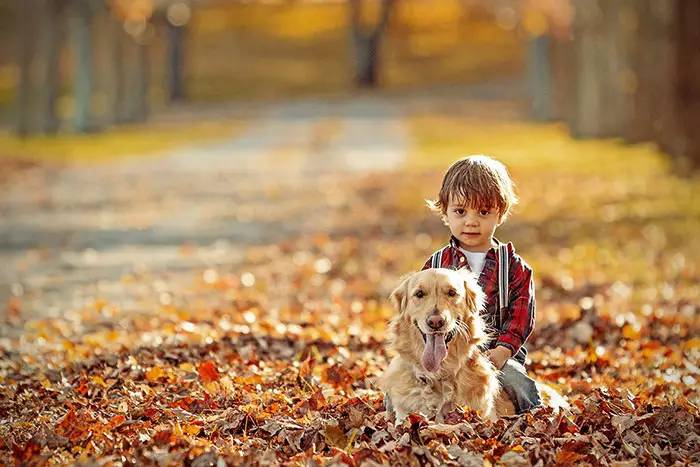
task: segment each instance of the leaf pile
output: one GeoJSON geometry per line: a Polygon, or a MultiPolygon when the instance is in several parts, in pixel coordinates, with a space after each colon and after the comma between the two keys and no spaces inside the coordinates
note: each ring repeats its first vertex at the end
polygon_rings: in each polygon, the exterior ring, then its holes
{"type": "MultiPolygon", "coordinates": [[[[550,199],[553,205],[526,207],[502,229],[537,272],[539,323],[530,341],[531,372],[569,397],[571,413],[556,414],[543,407],[526,415],[485,422],[463,407],[450,414],[442,425],[414,415],[397,427],[388,421],[374,381],[389,361],[383,346],[386,324],[393,314],[385,299],[403,272],[418,268],[426,256],[446,240],[444,227],[420,206],[441,177],[438,170],[397,174],[344,176],[342,191],[333,177],[319,179],[316,208],[305,218],[306,232],[277,243],[241,249],[240,261],[183,273],[176,281],[135,273],[123,279],[124,283],[145,285],[152,295],[149,307],[129,309],[95,296],[93,303],[52,318],[24,317],[19,297],[7,304],[0,344],[0,453],[6,461],[29,464],[92,462],[104,465],[182,464],[201,466],[230,464],[344,465],[527,465],[621,465],[690,464],[700,462],[700,353],[698,245],[690,243],[698,218],[694,211],[685,225],[673,217],[651,221],[635,191],[635,185],[604,178],[581,178],[576,194],[560,186],[577,178],[568,172],[548,186],[560,195],[550,199]],[[592,211],[563,208],[574,204],[584,189],[610,209],[610,220],[600,227],[606,235],[591,239],[592,211]],[[632,204],[642,228],[636,228],[622,215],[632,204]],[[410,187],[428,187],[423,194],[410,187]]],[[[698,192],[697,185],[667,175],[649,202],[671,207],[698,192]]],[[[522,178],[521,192],[534,191],[548,173],[522,178]]],[[[198,247],[183,247],[182,255],[198,255],[198,247]]]]}

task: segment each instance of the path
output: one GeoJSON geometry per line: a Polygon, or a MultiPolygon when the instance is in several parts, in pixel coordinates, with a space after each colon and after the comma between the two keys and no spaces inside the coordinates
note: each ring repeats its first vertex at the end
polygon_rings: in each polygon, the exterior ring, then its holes
{"type": "Polygon", "coordinates": [[[363,99],[339,102],[305,101],[275,106],[249,115],[248,130],[223,141],[179,149],[157,158],[136,159],[131,162],[90,167],[42,168],[29,171],[0,189],[0,265],[0,303],[4,305],[14,294],[22,300],[22,317],[56,316],[81,306],[99,296],[126,308],[137,308],[167,288],[175,288],[178,280],[191,280],[187,272],[213,265],[234,265],[240,260],[243,245],[273,242],[299,233],[312,226],[328,187],[327,175],[350,175],[359,171],[386,170],[399,165],[407,152],[407,136],[397,109],[387,101],[363,99]],[[124,275],[136,275],[147,280],[123,282],[124,275]]]}

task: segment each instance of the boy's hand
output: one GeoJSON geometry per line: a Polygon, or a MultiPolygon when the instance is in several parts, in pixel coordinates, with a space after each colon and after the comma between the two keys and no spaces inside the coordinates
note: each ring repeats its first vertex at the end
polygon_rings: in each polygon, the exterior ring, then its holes
{"type": "Polygon", "coordinates": [[[504,346],[498,346],[493,349],[490,349],[487,354],[489,358],[496,367],[498,369],[502,369],[506,362],[512,355],[510,349],[504,346]]]}

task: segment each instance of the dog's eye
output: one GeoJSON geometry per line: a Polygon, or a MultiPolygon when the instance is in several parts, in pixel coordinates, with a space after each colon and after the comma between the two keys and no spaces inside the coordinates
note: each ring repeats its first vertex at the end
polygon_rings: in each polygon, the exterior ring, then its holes
{"type": "Polygon", "coordinates": [[[422,290],[419,290],[415,292],[414,296],[420,299],[421,297],[422,299],[425,295],[425,294],[422,290]]]}
{"type": "Polygon", "coordinates": [[[455,297],[457,294],[456,290],[452,289],[451,288],[448,292],[448,295],[451,297],[455,297]]]}

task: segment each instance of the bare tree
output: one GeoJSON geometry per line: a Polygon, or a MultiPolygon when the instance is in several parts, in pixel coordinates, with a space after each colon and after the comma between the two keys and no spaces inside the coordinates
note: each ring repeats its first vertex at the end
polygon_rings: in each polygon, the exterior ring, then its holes
{"type": "Polygon", "coordinates": [[[362,24],[362,0],[349,0],[350,18],[355,59],[355,79],[358,86],[365,87],[373,87],[378,84],[380,60],[380,50],[382,41],[395,0],[381,0],[381,5],[379,19],[373,26],[364,28],[362,24]]]}
{"type": "Polygon", "coordinates": [[[75,129],[79,132],[86,132],[94,129],[94,124],[92,120],[91,111],[93,88],[93,29],[92,25],[93,7],[91,0],[72,0],[70,19],[73,46],[75,53],[76,66],[74,91],[75,97],[75,129]]]}
{"type": "Polygon", "coordinates": [[[191,13],[191,7],[188,1],[178,0],[170,3],[165,10],[165,22],[167,33],[167,81],[168,97],[171,102],[185,99],[184,65],[185,47],[185,41],[187,30],[187,25],[190,19],[191,13]]]}
{"type": "Polygon", "coordinates": [[[65,0],[42,0],[41,10],[41,28],[39,58],[42,68],[42,75],[40,91],[40,120],[41,130],[45,133],[52,134],[58,130],[59,123],[56,111],[56,101],[58,97],[60,85],[59,66],[60,55],[63,42],[65,18],[65,11],[67,4],[65,0]]]}
{"type": "Polygon", "coordinates": [[[695,0],[677,0],[676,9],[676,56],[677,70],[675,94],[675,112],[678,117],[677,142],[678,165],[682,169],[688,167],[700,168],[700,114],[700,3],[695,0]]]}
{"type": "Polygon", "coordinates": [[[37,0],[25,0],[16,4],[18,8],[18,16],[17,29],[18,39],[17,57],[19,72],[19,76],[16,103],[16,133],[21,136],[26,136],[31,133],[33,124],[32,119],[32,77],[31,68],[35,53],[35,46],[34,42],[36,33],[36,26],[33,18],[33,14],[38,5],[37,0]]]}

